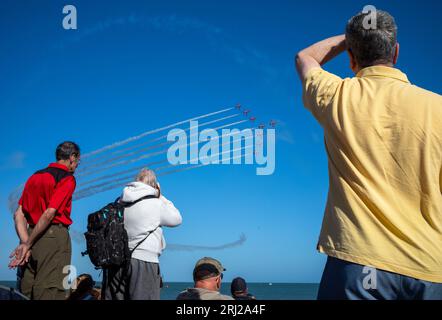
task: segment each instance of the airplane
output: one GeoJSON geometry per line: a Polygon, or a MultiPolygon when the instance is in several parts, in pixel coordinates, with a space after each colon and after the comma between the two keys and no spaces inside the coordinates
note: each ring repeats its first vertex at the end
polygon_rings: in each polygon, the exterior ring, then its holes
{"type": "Polygon", "coordinates": [[[242,109],[241,108],[241,103],[240,105],[239,103],[235,105],[235,108],[238,110],[242,109]]]}
{"type": "Polygon", "coordinates": [[[260,129],[264,129],[265,128],[265,124],[261,123],[262,124],[258,125],[259,130],[260,129]]]}
{"type": "Polygon", "coordinates": [[[256,119],[256,117],[250,117],[249,120],[251,121],[255,121],[256,119]]]}
{"type": "Polygon", "coordinates": [[[244,110],[243,113],[246,117],[250,112],[250,110],[244,110]]]}
{"type": "Polygon", "coordinates": [[[273,129],[276,125],[277,123],[277,121],[273,120],[271,120],[269,124],[273,129]]]}

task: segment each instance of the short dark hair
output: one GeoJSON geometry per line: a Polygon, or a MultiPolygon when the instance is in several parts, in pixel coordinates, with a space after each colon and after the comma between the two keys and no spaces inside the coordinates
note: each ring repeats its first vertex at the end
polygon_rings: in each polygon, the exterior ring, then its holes
{"type": "Polygon", "coordinates": [[[347,24],[346,29],[346,40],[348,49],[352,52],[358,65],[363,68],[379,64],[392,64],[393,62],[397,40],[397,26],[393,17],[388,12],[380,10],[376,10],[376,24],[373,29],[364,27],[364,21],[369,19],[370,12],[365,13],[361,12],[350,19],[347,24]]]}
{"type": "Polygon", "coordinates": [[[65,160],[69,159],[72,155],[76,156],[78,158],[80,154],[80,150],[79,146],[75,143],[70,141],[65,141],[58,145],[56,149],[56,159],[57,161],[61,160],[65,160]]]}

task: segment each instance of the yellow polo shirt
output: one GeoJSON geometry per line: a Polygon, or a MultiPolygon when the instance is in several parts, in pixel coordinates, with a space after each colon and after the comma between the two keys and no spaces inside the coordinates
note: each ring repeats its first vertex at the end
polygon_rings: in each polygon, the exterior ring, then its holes
{"type": "Polygon", "coordinates": [[[355,263],[365,265],[427,281],[442,283],[442,96],[425,90],[410,84],[405,74],[397,69],[383,66],[374,66],[363,69],[353,78],[342,79],[320,68],[314,68],[309,72],[303,85],[303,101],[324,129],[325,143],[329,166],[329,193],[318,245],[319,251],[333,257],[355,263]]]}

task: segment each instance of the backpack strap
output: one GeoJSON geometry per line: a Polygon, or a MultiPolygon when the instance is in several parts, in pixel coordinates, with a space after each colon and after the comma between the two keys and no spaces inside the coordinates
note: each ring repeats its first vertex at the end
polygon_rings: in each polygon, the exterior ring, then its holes
{"type": "MultiPolygon", "coordinates": [[[[147,199],[158,199],[158,197],[153,195],[148,195],[141,198],[140,198],[133,202],[128,202],[120,201],[120,204],[125,208],[131,207],[137,203],[147,199]]],[[[118,202],[120,199],[121,198],[117,198],[116,202],[118,202]]]]}
{"type": "Polygon", "coordinates": [[[140,245],[153,233],[160,227],[156,227],[155,229],[149,232],[147,236],[137,243],[137,245],[131,250],[130,251],[130,255],[132,255],[132,254],[138,247],[140,245]]]}
{"type": "MultiPolygon", "coordinates": [[[[140,198],[133,202],[125,202],[121,201],[120,204],[125,208],[131,207],[132,206],[141,201],[149,199],[158,199],[158,197],[153,195],[148,195],[141,198],[140,198]]],[[[156,231],[159,227],[156,227],[156,228],[148,233],[147,236],[137,243],[135,247],[130,251],[130,255],[132,255],[132,254],[138,246],[142,244],[150,235],[156,231]]],[[[117,202],[121,199],[119,198],[115,201],[117,202]]]]}
{"type": "Polygon", "coordinates": [[[47,167],[47,168],[40,170],[34,173],[35,174],[41,174],[48,173],[53,177],[55,181],[55,185],[54,188],[57,186],[60,181],[66,177],[71,176],[73,176],[74,175],[70,172],[68,172],[60,168],[52,167],[47,167]]]}

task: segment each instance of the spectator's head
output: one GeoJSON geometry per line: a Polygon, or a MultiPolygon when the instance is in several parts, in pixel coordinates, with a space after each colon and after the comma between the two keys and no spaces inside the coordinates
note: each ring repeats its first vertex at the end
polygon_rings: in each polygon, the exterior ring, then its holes
{"type": "Polygon", "coordinates": [[[90,294],[93,298],[94,299],[98,299],[99,292],[94,289],[95,283],[91,275],[87,274],[82,274],[76,278],[75,283],[76,288],[74,289],[68,298],[68,300],[81,300],[88,294],[90,294]]]}
{"type": "Polygon", "coordinates": [[[70,141],[65,141],[57,146],[56,153],[56,158],[57,162],[63,164],[68,168],[70,172],[74,173],[80,162],[80,150],[79,146],[75,143],[70,141]]]}
{"type": "Polygon", "coordinates": [[[150,169],[146,168],[143,168],[137,175],[135,179],[136,179],[136,181],[144,183],[160,191],[159,183],[158,183],[156,175],[154,171],[150,169]]]}
{"type": "Polygon", "coordinates": [[[247,294],[248,292],[246,280],[240,277],[236,277],[238,278],[233,279],[231,285],[231,292],[232,296],[248,295],[247,294]]]}
{"type": "Polygon", "coordinates": [[[214,291],[219,291],[221,287],[221,284],[223,276],[223,272],[226,270],[219,261],[213,258],[205,257],[199,260],[198,260],[194,268],[193,274],[193,278],[195,283],[195,288],[202,288],[214,291]]]}
{"type": "Polygon", "coordinates": [[[356,73],[362,69],[370,66],[381,65],[392,66],[396,64],[399,52],[399,45],[397,42],[397,26],[393,17],[387,12],[379,10],[373,11],[368,10],[366,14],[362,12],[356,15],[349,20],[346,27],[346,38],[347,46],[350,57],[352,70],[356,73]]]}

